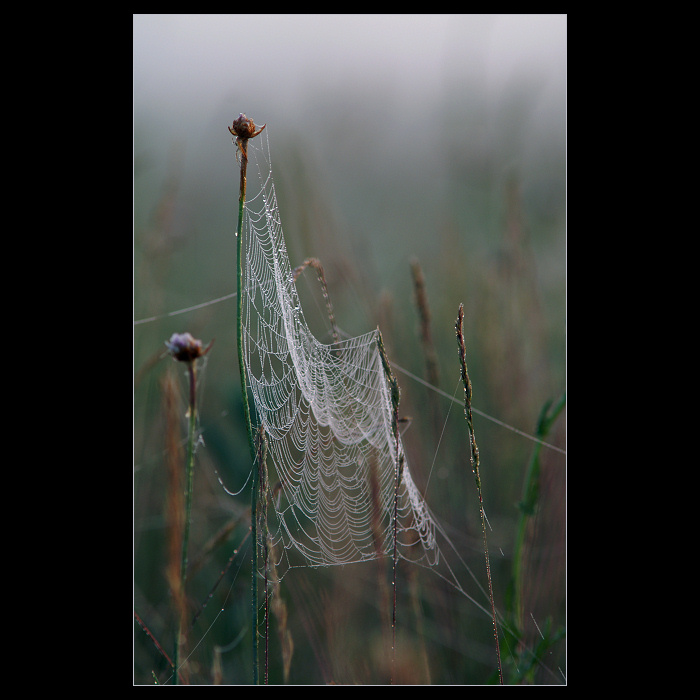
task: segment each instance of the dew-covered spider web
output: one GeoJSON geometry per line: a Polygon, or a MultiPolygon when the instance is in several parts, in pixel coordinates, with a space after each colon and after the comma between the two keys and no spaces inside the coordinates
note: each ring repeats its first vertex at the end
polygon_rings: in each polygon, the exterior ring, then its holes
{"type": "Polygon", "coordinates": [[[273,180],[267,131],[249,141],[248,190],[243,232],[242,273],[243,342],[244,360],[258,424],[266,435],[270,495],[269,536],[280,577],[291,566],[325,566],[367,561],[382,556],[393,556],[395,479],[397,464],[401,464],[397,504],[397,556],[432,567],[439,559],[435,521],[412,480],[410,467],[392,427],[393,411],[389,385],[378,346],[379,330],[329,344],[320,343],[307,326],[287,252],[273,180]]]}

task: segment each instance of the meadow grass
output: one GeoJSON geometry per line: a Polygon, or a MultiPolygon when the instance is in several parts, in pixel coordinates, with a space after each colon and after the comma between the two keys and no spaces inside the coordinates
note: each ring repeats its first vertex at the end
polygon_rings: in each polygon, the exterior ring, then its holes
{"type": "MultiPolygon", "coordinates": [[[[244,386],[231,385],[223,403],[216,394],[200,406],[201,431],[207,448],[196,451],[197,470],[177,440],[176,386],[158,378],[166,375],[157,348],[178,318],[169,317],[144,328],[144,339],[152,338],[151,351],[137,357],[138,415],[144,428],[135,435],[138,471],[135,477],[135,682],[243,683],[258,682],[258,640],[264,640],[264,681],[272,683],[474,683],[499,682],[491,626],[447,586],[393,558],[392,579],[409,585],[393,585],[393,600],[381,592],[381,559],[375,567],[348,566],[331,570],[295,570],[272,588],[266,537],[260,537],[269,497],[262,471],[255,468],[241,495],[252,489],[249,504],[223,494],[218,479],[241,487],[253,461],[264,465],[250,429],[240,423],[246,407],[244,386]],[[386,616],[392,618],[392,653],[387,655],[386,616]],[[257,564],[257,541],[263,543],[263,565],[257,564]],[[257,600],[258,583],[264,586],[263,603],[257,600]],[[159,452],[163,444],[163,458],[144,459],[159,452]],[[182,677],[172,674],[180,666],[182,677]]],[[[498,603],[505,682],[563,682],[563,632],[561,608],[545,602],[551,591],[563,605],[559,573],[538,593],[531,577],[539,553],[535,523],[556,507],[562,490],[547,491],[563,468],[563,460],[537,442],[526,442],[487,423],[478,425],[485,467],[492,551],[507,550],[490,563],[491,599],[498,603]]],[[[454,540],[472,564],[484,561],[482,506],[457,479],[474,457],[473,449],[464,449],[464,422],[455,424],[447,402],[435,403],[436,392],[407,382],[400,387],[403,416],[395,415],[412,465],[436,465],[427,498],[454,530],[454,540]]],[[[417,301],[416,315],[381,325],[386,354],[423,376],[433,387],[457,371],[453,345],[441,310],[431,316],[426,297],[430,282],[413,265],[410,270],[417,301]]],[[[471,373],[479,377],[479,396],[489,397],[504,378],[493,376],[486,360],[492,348],[511,347],[512,339],[498,344],[493,327],[473,334],[471,373]]],[[[561,444],[563,399],[545,405],[532,433],[561,444]]],[[[510,362],[510,401],[531,402],[521,366],[510,362]]],[[[185,410],[180,411],[182,445],[190,445],[190,418],[185,410]]],[[[209,375],[220,360],[214,355],[227,341],[218,338],[205,372],[209,375]]],[[[409,307],[391,302],[383,306],[385,319],[409,307]]],[[[324,274],[319,308],[332,308],[324,274]]],[[[417,480],[426,485],[429,475],[418,468],[417,480]]],[[[190,386],[186,380],[182,389],[187,407],[190,386]]],[[[487,295],[485,303],[494,307],[498,295],[487,295]]],[[[192,332],[201,336],[207,320],[192,332]]],[[[485,401],[492,414],[499,405],[485,401]]]]}
{"type": "Polygon", "coordinates": [[[472,407],[472,385],[469,377],[466,360],[466,351],[463,327],[464,316],[462,303],[458,311],[458,318],[455,326],[458,344],[461,376],[464,389],[464,411],[467,422],[470,448],[470,462],[475,479],[479,502],[479,509],[482,529],[489,596],[492,611],[493,627],[498,669],[499,683],[503,685],[503,676],[501,662],[499,640],[499,632],[497,622],[487,538],[486,521],[480,472],[480,459],[474,429],[472,407]]]}

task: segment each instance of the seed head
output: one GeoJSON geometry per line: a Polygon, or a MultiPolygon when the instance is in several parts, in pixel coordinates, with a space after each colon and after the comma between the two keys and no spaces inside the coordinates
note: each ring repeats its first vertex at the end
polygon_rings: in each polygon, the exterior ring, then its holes
{"type": "Polygon", "coordinates": [[[266,124],[257,130],[253,120],[246,117],[246,115],[241,113],[237,119],[233,121],[232,127],[228,127],[231,134],[237,137],[237,142],[247,140],[260,134],[265,127],[266,124]]]}
{"type": "Polygon", "coordinates": [[[203,349],[201,340],[197,340],[188,332],[184,333],[174,333],[169,340],[164,342],[175,361],[191,362],[207,354],[213,343],[213,339],[207,347],[203,349]]]}

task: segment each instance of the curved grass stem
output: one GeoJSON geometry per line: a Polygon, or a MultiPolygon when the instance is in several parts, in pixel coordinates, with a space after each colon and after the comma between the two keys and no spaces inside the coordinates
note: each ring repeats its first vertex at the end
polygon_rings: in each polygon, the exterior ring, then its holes
{"type": "Polygon", "coordinates": [[[499,677],[499,682],[503,686],[503,675],[501,662],[499,640],[488,550],[486,528],[486,520],[483,503],[482,491],[479,468],[479,453],[475,438],[471,405],[472,387],[467,370],[466,359],[466,352],[463,331],[463,305],[459,304],[458,317],[455,327],[458,343],[462,380],[464,385],[465,401],[465,415],[468,425],[470,444],[470,459],[475,477],[478,494],[482,527],[484,550],[491,607],[499,677]]]}
{"type": "Polygon", "coordinates": [[[528,521],[535,515],[539,494],[540,464],[539,455],[544,439],[566,405],[566,396],[564,393],[553,407],[550,400],[543,406],[538,421],[535,435],[540,441],[536,443],[527,468],[523,490],[522,499],[518,505],[520,514],[516,532],[514,548],[512,574],[512,607],[517,629],[522,631],[523,625],[522,593],[523,589],[523,571],[525,552],[525,540],[528,521]]]}

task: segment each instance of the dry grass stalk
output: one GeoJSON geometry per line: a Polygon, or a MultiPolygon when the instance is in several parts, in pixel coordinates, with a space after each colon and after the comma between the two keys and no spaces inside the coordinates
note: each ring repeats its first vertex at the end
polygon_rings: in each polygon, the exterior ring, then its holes
{"type": "Polygon", "coordinates": [[[294,269],[293,274],[294,281],[296,281],[299,275],[303,272],[306,267],[311,267],[316,270],[318,279],[321,286],[324,299],[326,306],[334,343],[339,342],[339,335],[329,294],[324,271],[320,261],[315,258],[307,258],[301,265],[294,269]]]}
{"type": "Polygon", "coordinates": [[[490,599],[492,610],[494,633],[500,684],[503,685],[503,677],[494,600],[486,531],[486,520],[483,503],[482,489],[479,468],[479,452],[475,438],[471,403],[472,395],[472,385],[468,374],[466,360],[466,352],[463,331],[463,322],[464,316],[462,303],[458,311],[458,318],[455,326],[458,343],[461,371],[461,375],[464,387],[465,399],[465,415],[468,424],[470,444],[470,458],[478,492],[482,525],[483,540],[490,599]]]}
{"type": "MultiPolygon", "coordinates": [[[[178,628],[176,639],[176,665],[185,642],[186,597],[181,572],[181,561],[185,515],[185,507],[183,457],[181,445],[179,389],[171,372],[166,372],[162,381],[162,392],[165,423],[167,485],[166,509],[168,553],[166,571],[166,577],[171,592],[178,628]]],[[[186,668],[175,669],[182,679],[186,679],[186,668]]]]}

